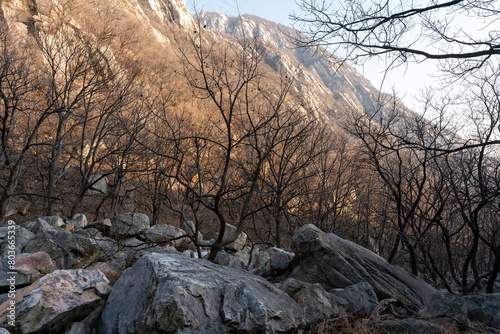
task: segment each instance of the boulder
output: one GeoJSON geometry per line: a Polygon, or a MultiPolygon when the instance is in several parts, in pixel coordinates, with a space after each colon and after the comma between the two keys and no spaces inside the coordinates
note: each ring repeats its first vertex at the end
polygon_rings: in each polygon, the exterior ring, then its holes
{"type": "Polygon", "coordinates": [[[80,229],[84,228],[89,224],[85,215],[80,213],[81,214],[76,214],[72,219],[66,222],[67,227],[68,226],[72,226],[75,229],[80,229]]]}
{"type": "Polygon", "coordinates": [[[76,322],[72,323],[68,330],[65,334],[91,334],[91,329],[85,324],[81,322],[76,322]]]}
{"type": "Polygon", "coordinates": [[[295,263],[295,256],[294,254],[278,248],[273,247],[266,250],[260,251],[259,250],[255,264],[261,264],[260,267],[253,270],[254,273],[267,279],[271,281],[278,280],[283,276],[287,276],[295,263]]]}
{"type": "MultiPolygon", "coordinates": [[[[175,238],[178,238],[186,234],[184,230],[178,228],[167,224],[157,224],[146,230],[144,234],[149,241],[157,243],[165,243],[175,238]]],[[[180,245],[183,239],[177,239],[171,243],[176,246],[180,245]]]]}
{"type": "Polygon", "coordinates": [[[36,220],[43,220],[47,222],[50,225],[57,228],[59,227],[63,227],[65,224],[62,218],[58,216],[44,216],[46,217],[41,217],[36,220]]]}
{"type": "MultiPolygon", "coordinates": [[[[182,226],[182,228],[189,236],[194,237],[196,230],[195,224],[191,221],[185,221],[182,226]]],[[[196,240],[198,241],[203,240],[203,234],[199,231],[198,230],[197,238],[196,240]]]]}
{"type": "Polygon", "coordinates": [[[67,323],[83,319],[104,302],[102,297],[108,294],[110,290],[106,277],[99,270],[58,270],[45,276],[15,296],[15,327],[8,324],[10,312],[10,300],[0,306],[0,325],[14,333],[56,333],[63,330],[67,323]]]}
{"type": "Polygon", "coordinates": [[[336,303],[329,293],[319,284],[310,284],[299,291],[294,295],[294,299],[301,307],[303,311],[306,324],[311,325],[319,320],[328,318],[334,314],[341,314],[343,311],[336,303]]]}
{"type": "Polygon", "coordinates": [[[87,228],[94,228],[105,234],[108,234],[110,230],[112,225],[111,220],[106,218],[106,219],[99,221],[92,222],[87,224],[87,228]]]}
{"type": "Polygon", "coordinates": [[[47,230],[56,231],[56,227],[55,227],[51,225],[46,221],[41,219],[37,219],[33,222],[28,222],[22,225],[25,227],[35,234],[35,235],[42,230],[47,230]]]}
{"type": "MultiPolygon", "coordinates": [[[[14,250],[17,255],[23,252],[24,248],[32,238],[34,238],[35,234],[23,227],[15,224],[15,237],[16,235],[14,246],[14,250]]],[[[0,256],[2,257],[8,255],[10,249],[10,245],[8,242],[8,237],[4,237],[1,242],[0,256]]],[[[9,227],[3,227],[3,229],[7,229],[9,227]]]]}
{"type": "MultiPolygon", "coordinates": [[[[225,249],[232,251],[241,251],[245,246],[245,242],[246,244],[247,237],[246,233],[242,232],[237,236],[236,240],[224,246],[225,249]]],[[[223,240],[232,236],[236,233],[237,229],[234,225],[226,224],[223,240]]],[[[215,237],[217,238],[218,233],[215,237]]]]}
{"type": "Polygon", "coordinates": [[[367,282],[372,286],[379,300],[390,298],[395,298],[412,308],[419,309],[425,308],[429,303],[435,290],[421,279],[396,266],[389,264],[386,260],[372,252],[352,242],[343,239],[335,235],[322,232],[318,227],[309,224],[302,227],[292,238],[292,248],[300,263],[294,269],[290,276],[302,281],[322,284],[327,291],[336,288],[344,288],[362,282],[367,282]]]}
{"type": "Polygon", "coordinates": [[[365,314],[369,314],[375,307],[377,305],[378,301],[376,294],[371,285],[365,282],[361,282],[354,285],[349,286],[344,289],[334,289],[330,291],[335,297],[334,297],[343,308],[345,312],[352,313],[357,313],[361,312],[365,314]]]}
{"type": "Polygon", "coordinates": [[[247,272],[217,265],[205,260],[187,258],[179,254],[166,254],[155,253],[144,256],[140,259],[117,280],[103,310],[98,332],[102,334],[147,333],[197,333],[201,334],[218,333],[293,333],[303,326],[303,318],[301,309],[293,299],[270,283],[263,279],[247,272]]]}
{"type": "Polygon", "coordinates": [[[90,192],[91,195],[100,193],[105,194],[107,194],[109,190],[108,185],[109,181],[106,177],[99,174],[95,174],[95,175],[90,176],[89,183],[92,184],[90,189],[94,191],[95,192],[90,192]]]}
{"type": "Polygon", "coordinates": [[[87,237],[61,229],[54,230],[41,230],[36,236],[32,238],[24,248],[24,252],[33,253],[42,251],[48,253],[58,267],[63,269],[78,268],[99,260],[101,256],[101,251],[96,245],[96,241],[87,237]]]}
{"type": "Polygon", "coordinates": [[[246,263],[245,263],[237,257],[224,251],[220,251],[217,255],[216,260],[215,258],[215,263],[233,268],[238,269],[245,269],[246,267],[246,263]]]}
{"type": "Polygon", "coordinates": [[[490,294],[481,293],[472,295],[460,296],[452,294],[444,290],[439,290],[433,296],[429,308],[430,315],[439,316],[447,315],[462,318],[466,317],[471,321],[484,323],[490,326],[500,328],[500,293],[490,294]]]}
{"type": "Polygon", "coordinates": [[[15,279],[14,283],[16,288],[28,285],[34,282],[46,274],[51,273],[54,269],[54,265],[49,255],[44,252],[38,252],[33,254],[20,254],[15,257],[14,265],[10,265],[7,257],[4,257],[1,262],[0,275],[0,293],[8,291],[10,284],[7,280],[12,275],[8,272],[15,272],[15,279]]]}
{"type": "Polygon", "coordinates": [[[149,218],[147,215],[138,213],[126,213],[117,215],[111,219],[111,225],[110,231],[111,235],[119,238],[123,238],[134,237],[139,235],[145,231],[150,228],[149,218]]]}

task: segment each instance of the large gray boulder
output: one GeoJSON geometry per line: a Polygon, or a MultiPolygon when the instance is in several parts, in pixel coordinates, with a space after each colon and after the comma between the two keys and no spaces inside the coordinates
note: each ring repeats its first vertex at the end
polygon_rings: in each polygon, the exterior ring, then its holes
{"type": "MultiPolygon", "coordinates": [[[[36,235],[31,231],[19,225],[15,225],[15,239],[13,252],[14,250],[16,254],[20,254],[29,241],[36,235]]],[[[11,250],[11,244],[9,244],[9,240],[7,235],[8,227],[7,226],[3,227],[0,227],[0,236],[5,235],[0,242],[0,257],[4,256],[9,255],[9,250],[11,250]]]]}
{"type": "Polygon", "coordinates": [[[324,233],[317,227],[313,225],[305,225],[292,237],[292,248],[299,260],[299,265],[295,267],[290,277],[307,282],[322,284],[327,291],[336,288],[343,288],[361,282],[367,282],[372,286],[379,300],[390,298],[396,298],[407,305],[416,309],[425,308],[429,303],[435,290],[421,279],[396,266],[389,264],[386,260],[372,252],[352,242],[343,239],[333,234],[324,233]]]}
{"type": "Polygon", "coordinates": [[[429,312],[434,316],[441,316],[445,315],[452,316],[459,318],[467,318],[472,321],[477,322],[484,323],[490,326],[500,328],[500,293],[490,294],[483,293],[463,296],[455,295],[443,290],[439,290],[433,296],[429,308],[429,312]]]}
{"type": "Polygon", "coordinates": [[[15,257],[14,264],[9,264],[9,259],[5,256],[0,263],[0,293],[8,291],[12,281],[16,288],[25,286],[35,282],[35,281],[54,270],[54,265],[49,255],[44,252],[38,252],[33,254],[20,254],[15,257]],[[15,272],[15,280],[9,281],[12,275],[11,272],[15,272]]]}
{"type": "Polygon", "coordinates": [[[146,230],[144,234],[149,241],[156,243],[164,243],[169,241],[175,239],[172,243],[176,246],[180,245],[183,239],[176,239],[181,237],[187,234],[182,229],[166,224],[157,224],[146,230]]]}
{"type": "Polygon", "coordinates": [[[63,269],[80,268],[91,263],[99,260],[101,256],[101,252],[97,245],[96,241],[83,235],[72,233],[64,229],[59,228],[51,230],[40,230],[28,243],[22,250],[27,253],[44,252],[48,253],[58,267],[63,269]]]}
{"type": "Polygon", "coordinates": [[[15,326],[9,325],[11,311],[9,310],[10,300],[0,306],[0,326],[6,328],[12,333],[57,333],[63,330],[65,325],[75,320],[83,319],[104,302],[102,297],[108,294],[110,290],[106,277],[99,270],[59,270],[45,276],[15,296],[15,326]]]}
{"type": "Polygon", "coordinates": [[[303,326],[303,317],[301,309],[293,299],[270,283],[263,279],[247,272],[218,265],[202,259],[191,259],[178,254],[167,254],[153,253],[143,257],[122,275],[115,284],[103,310],[99,327],[99,333],[104,334],[147,333],[151,334],[168,333],[196,333],[200,334],[223,333],[294,333],[303,326]]]}
{"type": "MultiPolygon", "coordinates": [[[[232,251],[242,251],[245,246],[246,241],[247,239],[247,235],[245,232],[241,232],[234,241],[224,246],[225,249],[232,251]]],[[[237,228],[235,226],[228,224],[226,224],[223,239],[224,240],[232,236],[237,232],[237,228]]],[[[216,238],[218,237],[218,233],[216,233],[216,238]]]]}
{"type": "Polygon", "coordinates": [[[118,238],[124,238],[135,237],[146,231],[150,226],[149,218],[147,215],[138,213],[126,213],[117,215],[111,219],[111,223],[110,234],[118,238]]]}

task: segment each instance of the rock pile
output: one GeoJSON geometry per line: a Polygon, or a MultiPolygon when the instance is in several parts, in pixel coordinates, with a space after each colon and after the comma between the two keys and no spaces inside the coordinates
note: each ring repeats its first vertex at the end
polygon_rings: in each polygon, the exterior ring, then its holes
{"type": "MultiPolygon", "coordinates": [[[[135,213],[127,213],[97,222],[88,222],[84,215],[80,214],[65,222],[60,217],[43,217],[16,227],[15,259],[9,256],[8,227],[0,227],[0,328],[0,333],[59,333],[64,334],[119,333],[305,333],[319,321],[347,314],[366,319],[368,325],[379,331],[422,333],[448,333],[441,325],[418,319],[416,315],[446,319],[457,319],[471,327],[478,323],[495,331],[500,325],[500,294],[467,296],[462,297],[435,290],[422,280],[387,262],[372,252],[332,234],[326,234],[313,225],[304,225],[293,237],[292,252],[268,246],[249,244],[244,233],[217,255],[216,264],[197,258],[199,253],[187,242],[194,239],[195,225],[187,221],[182,229],[167,225],[150,226],[148,216],[135,213]],[[407,319],[386,316],[395,312],[407,319]],[[10,322],[14,315],[15,323],[10,322]]],[[[199,233],[196,239],[203,244],[208,244],[199,233]]],[[[201,249],[201,255],[207,256],[209,249],[201,249]]]]}

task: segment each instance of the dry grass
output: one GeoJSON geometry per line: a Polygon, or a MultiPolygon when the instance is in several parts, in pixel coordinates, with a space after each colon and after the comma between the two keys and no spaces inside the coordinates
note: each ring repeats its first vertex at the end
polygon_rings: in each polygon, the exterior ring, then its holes
{"type": "MultiPolygon", "coordinates": [[[[322,321],[316,324],[307,334],[384,334],[392,333],[405,334],[395,327],[391,330],[385,330],[377,325],[378,321],[360,318],[350,314],[342,314],[340,315],[336,315],[331,318],[322,321]]],[[[478,324],[475,328],[470,327],[460,323],[454,323],[434,322],[449,332],[446,333],[459,334],[476,334],[499,333],[499,332],[478,324]]],[[[431,322],[438,319],[421,319],[431,322]]],[[[391,320],[403,320],[400,318],[394,318],[391,320]]],[[[413,334],[409,332],[406,334],[413,334]]]]}

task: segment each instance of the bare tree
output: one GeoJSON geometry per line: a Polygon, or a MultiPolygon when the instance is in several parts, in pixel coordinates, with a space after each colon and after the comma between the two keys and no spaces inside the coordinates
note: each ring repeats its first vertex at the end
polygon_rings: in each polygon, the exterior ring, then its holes
{"type": "Polygon", "coordinates": [[[334,53],[340,56],[342,51],[345,60],[363,61],[368,58],[384,56],[390,57],[393,66],[410,61],[421,61],[427,59],[447,60],[446,69],[459,74],[480,68],[487,62],[500,54],[500,34],[493,28],[500,12],[499,2],[495,0],[484,1],[478,0],[466,1],[462,0],[436,1],[426,1],[419,3],[412,1],[374,1],[368,2],[361,0],[347,1],[327,1],[303,0],[299,3],[304,14],[292,15],[302,32],[308,36],[309,40],[300,42],[304,45],[319,45],[326,46],[334,53]],[[455,24],[458,20],[466,20],[468,25],[455,24]]]}
{"type": "Polygon", "coordinates": [[[41,73],[31,65],[36,64],[36,58],[35,49],[28,38],[23,38],[10,31],[6,22],[0,22],[0,138],[0,159],[1,173],[0,222],[5,218],[6,210],[10,200],[16,193],[16,188],[20,179],[27,170],[32,162],[30,158],[34,149],[39,143],[39,132],[49,116],[49,108],[45,108],[40,98],[41,73]]]}

